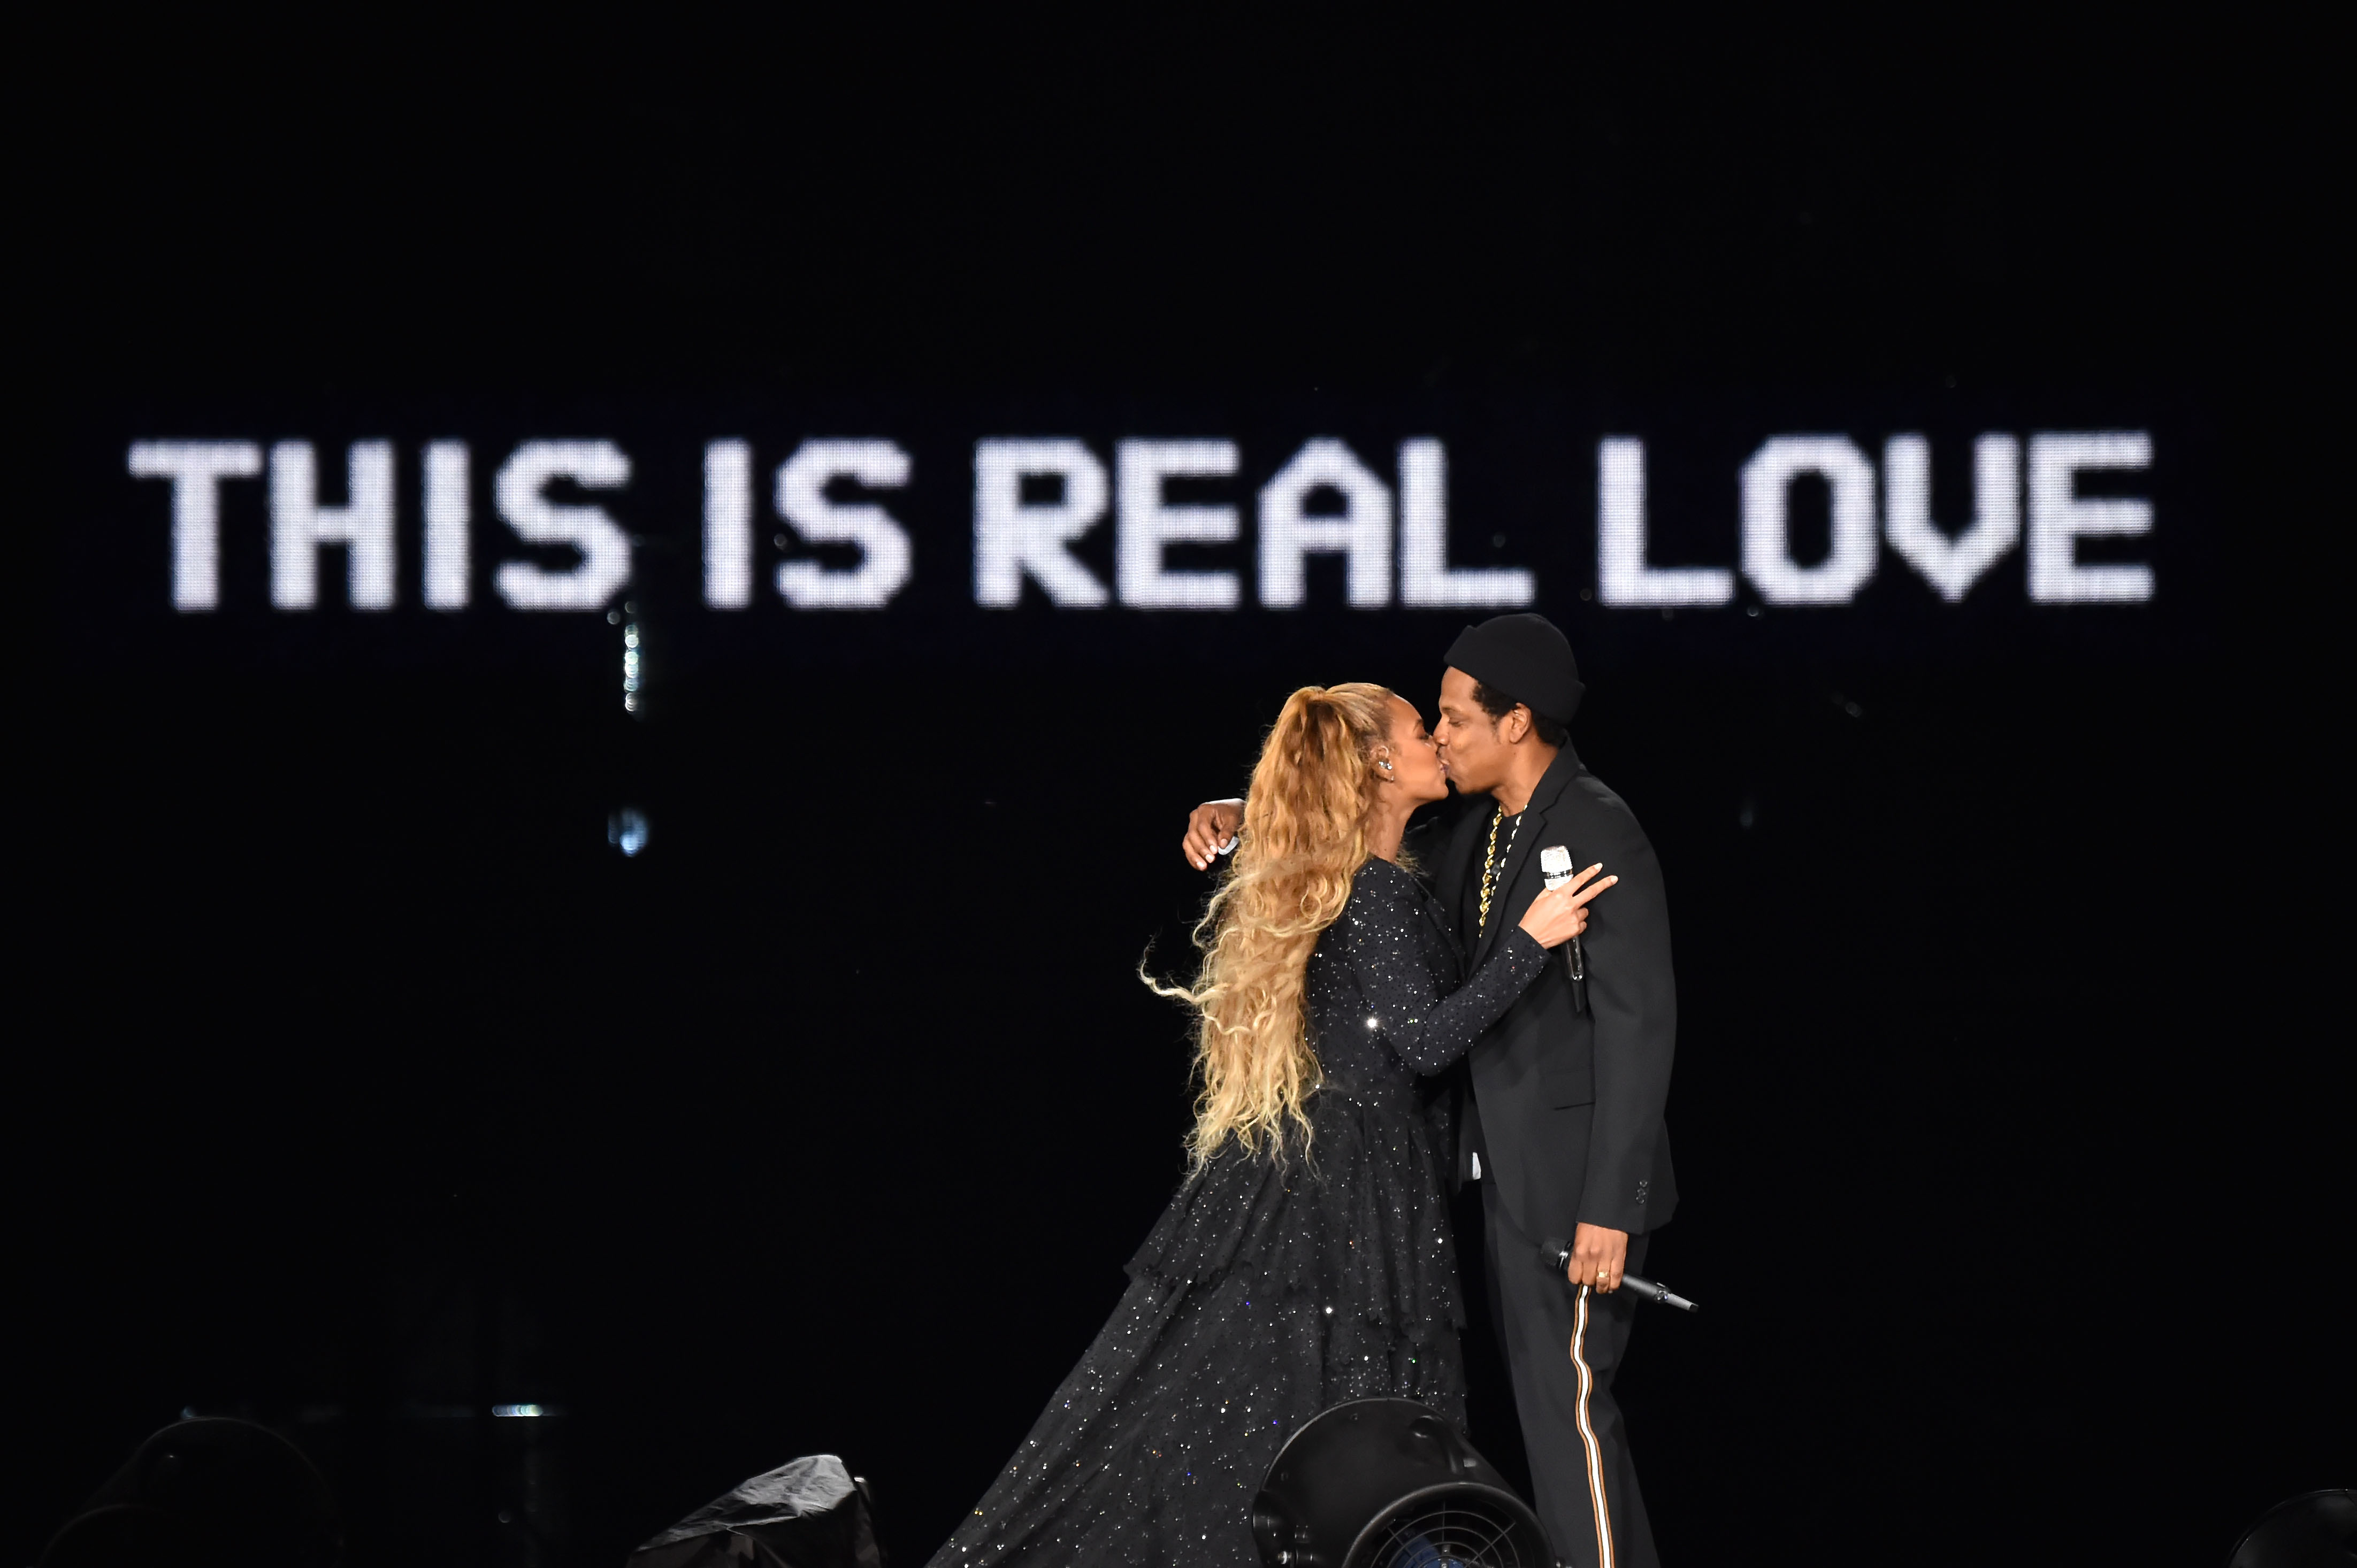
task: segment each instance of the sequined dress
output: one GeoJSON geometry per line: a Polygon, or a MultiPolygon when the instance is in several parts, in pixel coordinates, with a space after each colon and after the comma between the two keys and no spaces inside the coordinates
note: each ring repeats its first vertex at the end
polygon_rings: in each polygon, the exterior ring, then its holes
{"type": "Polygon", "coordinates": [[[1522,930],[1509,931],[1470,983],[1457,989],[1461,961],[1443,910],[1410,873],[1373,859],[1360,870],[1342,916],[1321,936],[1306,972],[1307,1010],[1324,1079],[1308,1108],[1314,1133],[1309,1160],[1246,1155],[1232,1144],[1184,1185],[1127,1266],[1131,1283],[1119,1306],[984,1498],[933,1559],[931,1568],[1006,1564],[1222,1564],[1258,1568],[1248,1520],[1251,1499],[1284,1438],[1320,1410],[1347,1400],[1384,1395],[1422,1400],[1462,1426],[1461,1314],[1439,1152],[1415,1083],[1460,1057],[1542,969],[1546,950],[1522,930]]]}

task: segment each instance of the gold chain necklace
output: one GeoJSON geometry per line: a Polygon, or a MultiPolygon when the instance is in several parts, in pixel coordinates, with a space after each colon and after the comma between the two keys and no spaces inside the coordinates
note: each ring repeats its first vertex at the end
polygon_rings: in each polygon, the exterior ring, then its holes
{"type": "MultiPolygon", "coordinates": [[[[1490,828],[1479,897],[1480,930],[1485,930],[1496,885],[1496,878],[1502,863],[1498,848],[1498,827],[1506,815],[1503,806],[1500,801],[1490,828]]],[[[1511,853],[1512,845],[1518,832],[1522,812],[1513,816],[1513,827],[1508,832],[1507,854],[1511,853]]]]}

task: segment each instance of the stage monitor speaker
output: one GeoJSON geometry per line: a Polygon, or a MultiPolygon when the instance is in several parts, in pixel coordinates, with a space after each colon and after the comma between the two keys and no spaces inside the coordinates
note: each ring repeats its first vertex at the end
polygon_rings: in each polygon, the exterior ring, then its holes
{"type": "Polygon", "coordinates": [[[2357,1563],[2357,1493],[2344,1487],[2302,1494],[2274,1507],[2248,1530],[2230,1555],[2228,1568],[2349,1568],[2357,1563]]]}
{"type": "Polygon", "coordinates": [[[255,1423],[227,1418],[191,1418],[164,1428],[148,1438],[125,1466],[50,1540],[40,1561],[43,1568],[126,1568],[130,1565],[169,1564],[174,1568],[329,1568],[342,1558],[341,1533],[331,1492],[312,1463],[285,1438],[255,1423]]]}
{"type": "Polygon", "coordinates": [[[1455,1428],[1425,1405],[1403,1399],[1368,1399],[1333,1406],[1300,1427],[1279,1451],[1254,1500],[1251,1522],[1263,1561],[1272,1568],[1552,1568],[1555,1557],[1535,1515],[1455,1428]]]}

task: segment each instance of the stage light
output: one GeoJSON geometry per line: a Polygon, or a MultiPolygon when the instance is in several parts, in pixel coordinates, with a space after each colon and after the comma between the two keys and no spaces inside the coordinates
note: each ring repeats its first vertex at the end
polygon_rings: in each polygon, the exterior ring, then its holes
{"type": "Polygon", "coordinates": [[[651,835],[651,827],[647,816],[635,807],[622,809],[608,816],[608,843],[619,850],[625,857],[634,857],[645,848],[651,835]]]}
{"type": "Polygon", "coordinates": [[[1400,1399],[1369,1399],[1331,1407],[1299,1428],[1280,1450],[1253,1503],[1252,1526],[1264,1563],[1275,1568],[1547,1568],[1555,1561],[1542,1527],[1529,1508],[1456,1429],[1423,1404],[1400,1399]]]}
{"type": "Polygon", "coordinates": [[[642,715],[645,706],[644,689],[647,678],[646,628],[639,617],[639,606],[634,599],[623,605],[621,675],[622,704],[626,712],[634,715],[642,715]]]}

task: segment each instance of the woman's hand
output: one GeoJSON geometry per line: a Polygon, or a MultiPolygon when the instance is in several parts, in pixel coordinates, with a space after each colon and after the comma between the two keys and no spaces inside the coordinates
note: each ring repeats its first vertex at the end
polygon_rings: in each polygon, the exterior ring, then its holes
{"type": "Polygon", "coordinates": [[[1182,842],[1182,851],[1189,865],[1199,870],[1210,869],[1222,844],[1232,842],[1241,827],[1245,801],[1232,799],[1203,802],[1190,813],[1187,832],[1182,842]]]}
{"type": "Polygon", "coordinates": [[[1577,874],[1557,889],[1543,892],[1534,900],[1518,924],[1544,946],[1551,949],[1581,934],[1587,924],[1586,904],[1617,882],[1617,876],[1597,877],[1601,868],[1600,862],[1577,874]]]}

